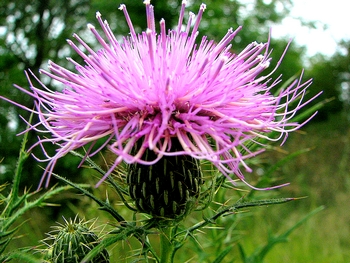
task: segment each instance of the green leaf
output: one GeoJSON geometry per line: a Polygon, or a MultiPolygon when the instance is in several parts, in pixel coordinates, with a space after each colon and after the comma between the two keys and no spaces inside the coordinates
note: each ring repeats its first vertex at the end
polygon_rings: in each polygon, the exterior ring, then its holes
{"type": "Polygon", "coordinates": [[[82,193],[87,196],[93,200],[99,205],[100,205],[100,209],[106,211],[112,215],[118,222],[125,222],[125,219],[108,203],[110,202],[105,202],[101,200],[92,194],[92,193],[85,189],[80,185],[74,183],[67,179],[56,174],[51,174],[54,176],[58,179],[69,185],[74,188],[78,190],[82,193]]]}
{"type": "Polygon", "coordinates": [[[279,235],[270,235],[268,236],[268,240],[266,244],[258,248],[248,257],[242,257],[244,263],[261,263],[269,251],[271,251],[274,246],[279,243],[287,242],[288,240],[288,236],[297,228],[314,215],[319,212],[323,210],[325,208],[322,206],[320,206],[308,214],[283,233],[279,235]]]}
{"type": "MultiPolygon", "coordinates": [[[[229,247],[228,247],[222,251],[219,255],[213,262],[214,263],[218,263],[222,262],[222,261],[225,257],[230,252],[232,248],[230,245],[229,247]]],[[[229,261],[232,262],[234,261],[229,261]]]]}
{"type": "Polygon", "coordinates": [[[11,252],[7,257],[7,261],[8,260],[16,259],[17,261],[16,262],[36,263],[41,262],[42,261],[38,261],[38,258],[32,255],[25,252],[19,251],[13,251],[15,252],[11,252]]]}

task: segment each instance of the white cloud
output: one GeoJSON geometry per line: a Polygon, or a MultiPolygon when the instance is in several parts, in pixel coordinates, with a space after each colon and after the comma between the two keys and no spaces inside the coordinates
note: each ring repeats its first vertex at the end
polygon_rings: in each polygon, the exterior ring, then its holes
{"type": "Polygon", "coordinates": [[[294,0],[294,6],[289,17],[285,18],[282,25],[274,26],[272,29],[273,37],[287,36],[294,38],[297,43],[303,45],[307,46],[309,55],[315,55],[318,51],[327,55],[331,55],[336,51],[337,43],[342,39],[350,39],[350,18],[349,14],[350,10],[350,1],[346,0],[334,0],[330,1],[324,0],[319,1],[315,0],[294,0]],[[301,18],[305,21],[315,21],[318,29],[311,29],[302,25],[298,18],[301,18]]]}

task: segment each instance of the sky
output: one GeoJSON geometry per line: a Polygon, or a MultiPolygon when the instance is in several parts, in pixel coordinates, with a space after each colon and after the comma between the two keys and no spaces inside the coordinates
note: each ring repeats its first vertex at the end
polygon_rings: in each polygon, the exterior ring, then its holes
{"type": "Polygon", "coordinates": [[[293,0],[294,6],[289,17],[285,18],[282,25],[272,27],[272,37],[277,36],[277,37],[284,36],[292,37],[298,44],[307,46],[307,54],[311,56],[319,52],[327,55],[331,55],[335,53],[338,41],[342,39],[350,39],[350,0],[293,0]],[[303,27],[297,17],[301,17],[307,21],[317,21],[318,29],[313,29],[303,27]],[[323,26],[327,26],[327,29],[323,30],[323,26]]]}

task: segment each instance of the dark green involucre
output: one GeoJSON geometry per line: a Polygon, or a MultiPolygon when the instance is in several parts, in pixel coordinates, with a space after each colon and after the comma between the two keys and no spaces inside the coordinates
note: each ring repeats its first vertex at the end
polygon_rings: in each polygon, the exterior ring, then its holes
{"type": "MultiPolygon", "coordinates": [[[[200,192],[200,188],[203,182],[199,161],[187,155],[182,155],[178,156],[163,156],[155,165],[144,165],[136,163],[129,166],[127,178],[127,182],[129,186],[129,192],[130,196],[135,202],[136,208],[141,212],[149,214],[155,217],[174,218],[181,217],[189,212],[192,206],[190,203],[196,200],[199,196],[200,192]]],[[[152,151],[147,149],[142,159],[149,161],[156,159],[156,154],[152,151]]],[[[172,142],[171,152],[183,149],[178,140],[173,139],[172,142]]]]}

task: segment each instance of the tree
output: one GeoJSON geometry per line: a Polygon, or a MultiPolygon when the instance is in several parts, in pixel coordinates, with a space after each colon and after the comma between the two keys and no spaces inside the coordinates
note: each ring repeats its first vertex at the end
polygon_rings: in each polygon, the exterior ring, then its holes
{"type": "Polygon", "coordinates": [[[332,115],[340,112],[345,109],[345,110],[349,110],[349,101],[350,72],[349,74],[350,66],[350,41],[341,41],[338,46],[338,51],[330,57],[325,56],[321,54],[316,55],[310,59],[310,65],[307,71],[307,75],[313,77],[313,85],[312,87],[313,91],[318,92],[322,91],[323,93],[321,98],[326,99],[332,99],[329,103],[325,104],[323,108],[320,109],[316,120],[324,120],[332,115]]]}
{"type": "MultiPolygon", "coordinates": [[[[65,56],[69,55],[68,46],[65,40],[72,35],[73,31],[79,31],[86,27],[86,20],[85,16],[89,6],[89,0],[82,0],[78,2],[73,0],[65,1],[47,1],[43,0],[35,1],[24,1],[17,0],[13,1],[2,1],[0,4],[0,21],[3,31],[0,40],[0,76],[1,94],[29,108],[33,107],[33,99],[28,96],[23,96],[23,93],[13,87],[13,83],[26,87],[29,85],[22,71],[29,69],[37,74],[40,67],[46,67],[46,64],[49,59],[65,63],[65,56]]],[[[1,100],[0,101],[1,124],[0,139],[0,150],[4,158],[2,166],[6,171],[1,177],[2,180],[11,180],[11,172],[15,164],[21,139],[15,136],[15,134],[25,129],[25,123],[19,120],[18,113],[28,120],[29,113],[1,100]]],[[[40,174],[36,165],[32,165],[28,171],[28,178],[32,178],[32,174],[40,174]]],[[[29,138],[33,143],[35,140],[35,134],[32,132],[29,138]]]]}

